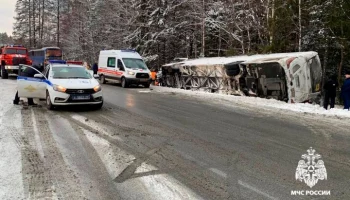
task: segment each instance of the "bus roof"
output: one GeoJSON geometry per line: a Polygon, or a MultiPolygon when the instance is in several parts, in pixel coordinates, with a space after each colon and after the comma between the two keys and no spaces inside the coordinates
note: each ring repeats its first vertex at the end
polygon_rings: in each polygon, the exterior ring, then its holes
{"type": "Polygon", "coordinates": [[[33,49],[29,51],[41,51],[49,49],[56,49],[60,50],[60,48],[58,47],[44,47],[40,49],[33,49]]]}

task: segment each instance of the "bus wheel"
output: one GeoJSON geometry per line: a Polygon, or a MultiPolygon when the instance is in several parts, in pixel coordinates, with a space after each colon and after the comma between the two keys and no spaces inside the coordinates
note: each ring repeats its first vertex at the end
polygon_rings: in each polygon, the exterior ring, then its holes
{"type": "Polygon", "coordinates": [[[106,82],[105,78],[103,74],[101,74],[100,78],[100,82],[103,84],[107,83],[106,82]]]}

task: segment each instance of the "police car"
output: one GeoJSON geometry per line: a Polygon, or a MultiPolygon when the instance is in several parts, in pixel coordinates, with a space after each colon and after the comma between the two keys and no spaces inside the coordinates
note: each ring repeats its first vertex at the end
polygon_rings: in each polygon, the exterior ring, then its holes
{"type": "MultiPolygon", "coordinates": [[[[93,105],[96,109],[100,109],[103,104],[103,97],[100,84],[91,73],[86,70],[82,65],[75,65],[55,63],[48,64],[43,74],[35,69],[38,73],[33,78],[18,76],[17,81],[17,88],[19,97],[46,99],[47,108],[51,110],[56,106],[77,105],[93,105]]],[[[21,65],[21,70],[26,67],[32,67],[25,65],[21,65]]]]}

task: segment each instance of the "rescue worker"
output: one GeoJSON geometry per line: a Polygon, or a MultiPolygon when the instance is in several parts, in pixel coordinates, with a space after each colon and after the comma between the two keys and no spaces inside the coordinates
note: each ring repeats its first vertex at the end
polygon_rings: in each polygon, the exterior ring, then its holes
{"type": "Polygon", "coordinates": [[[324,87],[325,94],[324,99],[324,107],[327,111],[328,107],[328,106],[330,102],[330,107],[331,109],[334,108],[335,104],[336,92],[338,87],[338,83],[337,78],[334,74],[325,84],[324,87]]]}
{"type": "Polygon", "coordinates": [[[93,74],[97,74],[98,70],[98,65],[99,64],[95,63],[93,65],[93,74]]]}
{"type": "Polygon", "coordinates": [[[156,73],[155,69],[152,69],[150,75],[151,73],[151,77],[152,83],[154,86],[156,81],[156,77],[157,71],[156,73]]]}
{"type": "MultiPolygon", "coordinates": [[[[20,76],[26,77],[30,77],[33,78],[35,74],[39,74],[38,73],[37,71],[33,69],[34,68],[41,72],[45,69],[44,68],[42,65],[37,66],[39,65],[35,65],[31,67],[33,67],[33,68],[28,67],[23,70],[23,72],[21,72],[20,76]]],[[[15,97],[14,101],[13,99],[13,104],[17,105],[19,104],[20,98],[18,96],[18,92],[17,90],[15,97]]],[[[32,98],[28,98],[28,105],[36,105],[33,100],[32,98]]]]}
{"type": "Polygon", "coordinates": [[[345,74],[345,78],[346,78],[342,87],[341,92],[341,96],[344,102],[344,109],[349,110],[350,106],[350,70],[347,70],[345,74]]]}

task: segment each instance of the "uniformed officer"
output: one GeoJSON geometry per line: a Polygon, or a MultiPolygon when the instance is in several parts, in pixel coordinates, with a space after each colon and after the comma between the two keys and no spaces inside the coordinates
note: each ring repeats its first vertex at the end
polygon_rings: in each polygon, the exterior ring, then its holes
{"type": "Polygon", "coordinates": [[[341,92],[341,96],[344,102],[344,109],[349,110],[350,108],[350,69],[348,69],[345,74],[345,78],[346,78],[342,87],[341,92]]]}
{"type": "MultiPolygon", "coordinates": [[[[36,65],[32,66],[33,68],[29,67],[26,68],[22,71],[24,72],[21,72],[20,76],[27,77],[31,77],[33,78],[35,74],[38,74],[38,72],[32,68],[38,69],[37,70],[41,72],[42,72],[44,68],[42,65],[36,65]]],[[[18,96],[18,91],[17,91],[15,96],[15,100],[14,98],[13,102],[16,106],[17,105],[19,104],[20,98],[18,96]]],[[[32,98],[28,98],[28,105],[35,105],[32,98]]]]}

